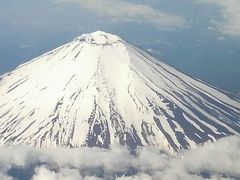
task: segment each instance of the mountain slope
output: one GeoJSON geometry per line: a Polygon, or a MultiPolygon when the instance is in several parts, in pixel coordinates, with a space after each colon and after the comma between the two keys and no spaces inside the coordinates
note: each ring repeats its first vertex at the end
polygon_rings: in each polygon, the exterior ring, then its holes
{"type": "Polygon", "coordinates": [[[184,148],[191,148],[197,144],[234,134],[240,134],[240,101],[225,92],[216,89],[204,83],[189,77],[158,60],[141,50],[113,35],[102,32],[96,32],[91,34],[85,34],[68,43],[22,65],[13,71],[0,77],[0,144],[12,143],[14,144],[25,143],[33,146],[44,147],[67,146],[65,147],[94,146],[108,148],[110,144],[117,143],[127,145],[133,148],[144,145],[152,145],[171,152],[184,148]]]}

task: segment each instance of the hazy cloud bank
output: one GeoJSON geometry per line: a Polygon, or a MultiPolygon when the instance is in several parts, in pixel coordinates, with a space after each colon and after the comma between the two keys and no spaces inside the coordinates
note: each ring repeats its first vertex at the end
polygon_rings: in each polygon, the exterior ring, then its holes
{"type": "Polygon", "coordinates": [[[149,148],[142,148],[137,151],[136,155],[131,155],[127,149],[118,146],[114,146],[109,150],[104,150],[96,148],[90,148],[68,149],[63,148],[49,149],[37,149],[24,146],[9,147],[0,147],[0,179],[12,179],[16,177],[20,179],[45,180],[56,180],[60,179],[67,180],[76,180],[83,179],[87,180],[100,179],[138,180],[144,179],[145,180],[157,179],[172,180],[182,179],[186,180],[197,179],[235,179],[240,178],[240,137],[235,136],[222,139],[214,143],[207,143],[193,150],[186,151],[182,152],[180,158],[162,153],[155,149],[149,148]]]}
{"type": "Polygon", "coordinates": [[[240,1],[238,0],[200,0],[203,2],[210,4],[216,5],[220,7],[222,16],[223,22],[219,22],[213,21],[213,24],[216,26],[212,28],[214,29],[225,34],[236,36],[240,36],[240,1]]]}
{"type": "Polygon", "coordinates": [[[131,21],[142,23],[149,23],[155,26],[160,29],[173,29],[178,27],[182,27],[184,25],[185,21],[182,17],[180,17],[163,12],[153,8],[145,4],[133,3],[127,1],[117,0],[55,0],[59,3],[75,3],[79,5],[81,7],[87,9],[92,12],[99,14],[99,15],[108,17],[110,20],[119,22],[120,21],[126,21],[133,22],[131,21]]]}

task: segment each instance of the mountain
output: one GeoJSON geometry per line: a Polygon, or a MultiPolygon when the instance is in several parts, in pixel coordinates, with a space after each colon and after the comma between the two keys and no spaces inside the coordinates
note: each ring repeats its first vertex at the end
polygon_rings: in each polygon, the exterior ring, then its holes
{"type": "Polygon", "coordinates": [[[133,149],[139,146],[156,146],[163,150],[170,152],[178,151],[182,148],[187,149],[210,140],[214,141],[222,137],[240,133],[240,100],[229,93],[217,89],[199,80],[194,79],[182,73],[153,57],[147,53],[121,39],[117,36],[98,31],[91,34],[85,34],[62,46],[19,66],[15,70],[0,77],[0,145],[7,144],[19,144],[23,143],[38,147],[51,147],[62,146],[66,147],[95,146],[107,148],[112,144],[118,143],[128,146],[133,149]]]}

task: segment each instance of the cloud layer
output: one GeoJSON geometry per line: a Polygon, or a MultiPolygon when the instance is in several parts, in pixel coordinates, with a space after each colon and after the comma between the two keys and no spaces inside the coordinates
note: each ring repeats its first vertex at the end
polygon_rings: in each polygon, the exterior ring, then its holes
{"type": "Polygon", "coordinates": [[[182,179],[186,180],[195,179],[235,179],[240,178],[240,137],[235,136],[222,139],[214,143],[207,143],[193,150],[185,151],[178,157],[169,155],[152,148],[142,148],[136,151],[136,155],[132,155],[126,148],[118,146],[114,146],[109,150],[94,148],[64,149],[66,148],[46,149],[37,149],[24,146],[8,147],[0,147],[0,179],[11,179],[16,178],[21,179],[44,180],[46,179],[51,180],[76,180],[83,179],[87,180],[98,179],[139,180],[138,179],[150,180],[154,179],[177,180],[182,179]]]}
{"type": "Polygon", "coordinates": [[[220,32],[226,34],[234,36],[240,36],[240,1],[238,0],[201,0],[204,2],[210,4],[214,4],[220,7],[221,9],[221,11],[223,22],[213,22],[215,26],[214,28],[220,32]]]}
{"type": "Polygon", "coordinates": [[[57,2],[64,3],[75,3],[79,5],[81,7],[86,9],[90,11],[106,17],[110,20],[114,22],[115,21],[119,22],[120,21],[127,21],[132,22],[132,21],[140,23],[149,23],[155,26],[160,29],[173,29],[177,27],[181,27],[184,25],[185,21],[183,18],[162,12],[147,5],[143,4],[137,4],[125,1],[117,0],[57,0],[57,2]]]}

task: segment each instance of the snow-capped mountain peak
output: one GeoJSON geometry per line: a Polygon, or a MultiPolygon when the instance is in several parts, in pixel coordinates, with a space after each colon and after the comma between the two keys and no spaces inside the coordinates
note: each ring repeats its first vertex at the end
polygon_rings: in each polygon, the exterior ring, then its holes
{"type": "Polygon", "coordinates": [[[67,146],[67,147],[96,146],[107,148],[112,144],[117,143],[134,148],[138,146],[156,146],[164,150],[171,152],[177,151],[182,148],[191,148],[198,144],[209,140],[214,141],[219,138],[234,134],[240,134],[240,100],[227,93],[219,90],[198,80],[192,78],[178,71],[153,57],[145,52],[122,40],[117,36],[99,31],[91,34],[85,34],[62,46],[55,49],[20,66],[13,71],[0,77],[0,144],[12,143],[16,144],[25,143],[33,146],[44,147],[67,146]]]}
{"type": "Polygon", "coordinates": [[[118,36],[114,35],[101,31],[97,31],[95,32],[94,32],[90,34],[84,34],[76,38],[75,41],[86,42],[91,44],[100,45],[112,45],[112,44],[123,40],[118,36]]]}

